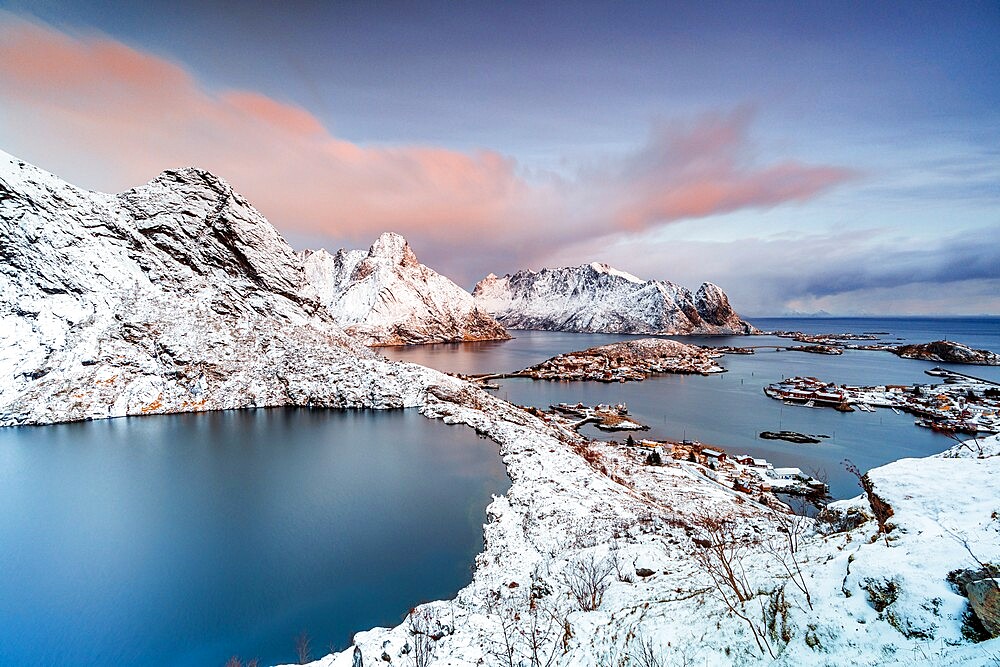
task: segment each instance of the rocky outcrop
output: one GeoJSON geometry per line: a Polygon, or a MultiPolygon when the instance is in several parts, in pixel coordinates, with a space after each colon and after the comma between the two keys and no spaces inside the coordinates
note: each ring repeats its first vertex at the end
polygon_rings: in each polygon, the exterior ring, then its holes
{"type": "Polygon", "coordinates": [[[223,180],[197,168],[164,172],[150,183],[119,195],[83,191],[9,155],[0,156],[0,425],[35,424],[140,414],[280,405],[306,405],[348,407],[401,407],[420,403],[427,382],[438,381],[439,375],[420,367],[383,361],[345,334],[318,302],[302,294],[306,283],[302,262],[266,219],[223,180]]]}
{"type": "Polygon", "coordinates": [[[897,355],[903,358],[954,363],[995,366],[1000,364],[1000,355],[987,350],[978,350],[957,342],[942,340],[923,344],[904,345],[896,347],[892,351],[897,355]]]}
{"type": "Polygon", "coordinates": [[[725,371],[714,361],[720,354],[707,349],[670,340],[649,338],[628,341],[599,346],[580,351],[561,354],[513,374],[538,379],[565,380],[591,380],[605,382],[641,381],[653,374],[662,373],[685,374],[711,374],[725,371]]]}
{"type": "Polygon", "coordinates": [[[324,250],[304,254],[305,270],[308,283],[304,293],[319,300],[346,331],[367,345],[399,345],[423,343],[510,339],[509,335],[497,321],[477,308],[471,295],[450,280],[420,263],[403,237],[393,233],[383,233],[367,252],[358,250],[340,250],[332,255],[324,250]]]}
{"type": "Polygon", "coordinates": [[[990,637],[1000,637],[1000,578],[989,578],[970,582],[965,588],[971,610],[990,637]]]}
{"type": "Polygon", "coordinates": [[[646,281],[599,262],[576,267],[522,271],[500,278],[491,274],[477,284],[473,294],[479,307],[493,315],[508,328],[601,333],[660,334],[751,334],[757,331],[734,312],[724,292],[717,286],[705,282],[694,295],[685,288],[668,281],[646,281]]]}

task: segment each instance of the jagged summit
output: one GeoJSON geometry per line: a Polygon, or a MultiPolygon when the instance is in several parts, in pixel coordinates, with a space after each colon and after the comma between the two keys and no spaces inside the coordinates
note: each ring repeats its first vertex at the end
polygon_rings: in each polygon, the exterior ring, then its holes
{"type": "Polygon", "coordinates": [[[305,267],[308,284],[303,293],[319,300],[346,331],[368,345],[396,345],[439,342],[505,339],[510,338],[501,325],[477,308],[471,295],[448,279],[421,264],[404,238],[399,234],[387,232],[379,236],[367,251],[342,249],[331,255],[325,249],[305,255],[305,267]]]}
{"type": "Polygon", "coordinates": [[[418,371],[385,363],[343,332],[317,301],[301,294],[306,278],[300,259],[264,217],[222,179],[200,169],[166,170],[150,182],[118,195],[86,191],[4,153],[0,164],[0,425],[67,421],[149,413],[280,405],[320,405],[346,407],[400,407],[420,402],[418,371]]]}
{"type": "Polygon", "coordinates": [[[589,266],[596,272],[621,277],[628,281],[640,284],[648,282],[631,274],[614,268],[607,263],[593,262],[589,266]]]}
{"type": "Polygon", "coordinates": [[[419,262],[405,238],[395,232],[384,232],[373,242],[367,255],[371,258],[383,259],[402,266],[418,266],[419,262]]]}
{"type": "Polygon", "coordinates": [[[725,294],[718,286],[705,282],[694,295],[685,288],[668,281],[645,280],[602,263],[595,263],[580,266],[516,272],[500,278],[491,274],[478,283],[473,293],[477,305],[508,327],[518,329],[535,329],[601,333],[671,334],[748,334],[757,331],[733,311],[725,294]]]}

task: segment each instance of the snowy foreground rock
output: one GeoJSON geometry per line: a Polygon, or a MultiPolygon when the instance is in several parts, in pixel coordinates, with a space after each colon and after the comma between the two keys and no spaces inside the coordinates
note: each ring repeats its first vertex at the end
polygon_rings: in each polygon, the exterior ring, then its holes
{"type": "Polygon", "coordinates": [[[478,283],[473,294],[480,309],[491,314],[507,327],[517,329],[535,329],[598,333],[670,334],[751,334],[757,331],[736,314],[723,291],[714,284],[704,283],[694,295],[685,288],[668,281],[644,280],[597,262],[583,266],[525,271],[499,277],[491,274],[478,283]]]}
{"type": "Polygon", "coordinates": [[[387,408],[418,406],[427,417],[469,426],[497,442],[513,482],[509,493],[492,501],[472,581],[455,599],[418,606],[398,627],[357,633],[353,648],[317,661],[316,665],[789,665],[995,665],[1000,639],[982,640],[966,596],[987,604],[991,592],[988,566],[1000,561],[1000,441],[996,438],[927,459],[908,459],[868,472],[865,496],[835,505],[818,523],[795,517],[714,483],[698,465],[677,461],[650,467],[640,449],[590,441],[457,379],[415,365],[386,362],[344,334],[321,304],[302,295],[306,282],[301,261],[266,221],[221,179],[194,169],[165,172],[149,184],[117,196],[82,191],[4,154],[0,159],[0,424],[36,424],[137,414],[280,405],[387,408]]]}
{"type": "Polygon", "coordinates": [[[498,322],[477,308],[471,295],[453,282],[420,263],[402,236],[389,232],[381,234],[368,251],[340,249],[334,256],[323,250],[305,254],[305,271],[309,283],[305,293],[318,299],[327,308],[338,324],[354,337],[369,345],[398,345],[436,342],[500,340],[511,338],[498,322]]]}

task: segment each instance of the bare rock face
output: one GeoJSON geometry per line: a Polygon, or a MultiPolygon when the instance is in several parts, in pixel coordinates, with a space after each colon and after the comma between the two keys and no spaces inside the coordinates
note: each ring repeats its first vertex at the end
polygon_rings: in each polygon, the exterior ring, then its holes
{"type": "Polygon", "coordinates": [[[336,321],[350,334],[365,344],[376,346],[442,342],[509,339],[509,335],[497,321],[476,307],[471,295],[447,278],[420,263],[402,235],[382,233],[367,252],[356,250],[339,250],[334,256],[324,250],[305,254],[305,268],[308,284],[302,293],[320,301],[336,321]]]}
{"type": "Polygon", "coordinates": [[[1000,365],[1000,355],[994,353],[987,350],[977,350],[963,344],[951,341],[942,340],[923,344],[904,345],[896,347],[892,351],[902,358],[979,365],[1000,365]]]}
{"type": "Polygon", "coordinates": [[[968,583],[965,588],[969,601],[971,610],[975,614],[990,637],[1000,637],[1000,579],[990,578],[968,583]]]}
{"type": "Polygon", "coordinates": [[[577,267],[523,271],[501,277],[490,274],[477,285],[473,293],[477,305],[509,328],[601,333],[668,334],[751,334],[757,331],[734,312],[724,292],[716,285],[705,282],[694,295],[687,289],[668,281],[646,281],[599,262],[577,267]]]}
{"type": "Polygon", "coordinates": [[[311,405],[337,407],[401,407],[420,403],[430,372],[411,365],[385,363],[345,334],[318,303],[301,294],[306,280],[301,260],[260,213],[221,179],[199,169],[168,170],[148,184],[118,195],[84,191],[6,154],[0,156],[0,425],[47,423],[138,414],[280,405],[311,405]]]}

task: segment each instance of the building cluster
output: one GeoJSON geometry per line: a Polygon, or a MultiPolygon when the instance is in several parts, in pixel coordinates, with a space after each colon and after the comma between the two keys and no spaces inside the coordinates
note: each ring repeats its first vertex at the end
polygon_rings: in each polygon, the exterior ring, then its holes
{"type": "Polygon", "coordinates": [[[765,492],[810,496],[824,496],[828,491],[828,484],[805,473],[798,467],[776,467],[766,460],[746,454],[731,456],[718,447],[708,447],[697,441],[686,440],[679,442],[644,440],[632,441],[635,446],[649,449],[648,461],[659,462],[671,459],[694,465],[701,473],[722,485],[744,493],[755,494],[765,492]]]}
{"type": "Polygon", "coordinates": [[[845,411],[856,409],[873,412],[877,407],[917,415],[915,424],[949,434],[959,433],[975,435],[979,433],[1000,433],[1000,384],[942,368],[935,368],[926,372],[930,375],[943,378],[943,382],[939,384],[891,385],[862,386],[828,383],[813,377],[792,377],[764,387],[765,395],[788,404],[812,407],[832,407],[845,411]]]}

